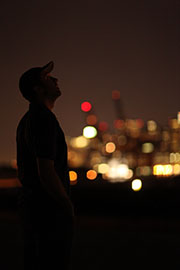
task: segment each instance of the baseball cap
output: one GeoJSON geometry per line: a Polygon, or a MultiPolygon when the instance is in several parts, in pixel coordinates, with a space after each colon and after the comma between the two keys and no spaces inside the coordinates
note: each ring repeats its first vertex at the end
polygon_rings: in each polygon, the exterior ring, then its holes
{"type": "Polygon", "coordinates": [[[53,61],[50,62],[42,67],[35,67],[28,70],[22,74],[19,80],[19,87],[21,94],[22,92],[23,97],[30,101],[33,99],[34,91],[33,92],[33,87],[40,84],[41,82],[41,78],[44,77],[53,70],[54,65],[53,61]]]}

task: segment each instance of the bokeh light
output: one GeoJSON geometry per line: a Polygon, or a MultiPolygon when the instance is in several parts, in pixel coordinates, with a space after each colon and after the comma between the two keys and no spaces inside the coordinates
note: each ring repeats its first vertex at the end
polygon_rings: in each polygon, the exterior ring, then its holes
{"type": "Polygon", "coordinates": [[[178,112],[177,115],[177,121],[180,126],[180,112],[178,112]]]}
{"type": "Polygon", "coordinates": [[[178,153],[170,153],[170,157],[169,160],[170,158],[170,163],[175,163],[180,162],[180,153],[176,152],[178,153]]]}
{"type": "Polygon", "coordinates": [[[175,164],[173,167],[173,171],[174,175],[179,175],[180,173],[180,164],[175,164]]]}
{"type": "Polygon", "coordinates": [[[70,181],[73,181],[71,182],[76,181],[77,181],[77,173],[74,171],[69,171],[69,175],[70,181]]]}
{"type": "Polygon", "coordinates": [[[90,102],[85,101],[85,103],[84,101],[81,105],[81,110],[85,112],[89,112],[91,110],[92,106],[90,102]]]}
{"type": "Polygon", "coordinates": [[[70,142],[73,147],[78,148],[84,148],[88,146],[89,142],[89,140],[83,136],[77,136],[79,137],[72,138],[70,142]]]}
{"type": "Polygon", "coordinates": [[[121,147],[122,146],[126,145],[127,141],[127,139],[125,135],[120,135],[118,138],[118,143],[121,147]]]}
{"type": "Polygon", "coordinates": [[[147,128],[149,132],[153,132],[156,131],[157,127],[157,125],[155,121],[151,120],[147,121],[147,128]]]}
{"type": "Polygon", "coordinates": [[[118,90],[113,90],[112,93],[112,98],[113,100],[117,100],[120,99],[120,91],[118,90]]]}
{"type": "Polygon", "coordinates": [[[88,115],[86,119],[87,124],[90,125],[96,125],[97,121],[97,119],[96,115],[92,114],[90,115],[88,115]]]}
{"type": "Polygon", "coordinates": [[[153,175],[160,176],[169,176],[173,174],[173,166],[170,164],[163,165],[159,164],[157,164],[153,166],[153,175]]]}
{"type": "Polygon", "coordinates": [[[154,145],[151,143],[146,143],[142,144],[142,152],[145,153],[152,153],[154,150],[154,145]]]}
{"type": "Polygon", "coordinates": [[[178,120],[176,119],[170,119],[170,127],[173,129],[178,129],[179,127],[178,120]]]}
{"type": "Polygon", "coordinates": [[[99,131],[104,132],[108,130],[108,123],[104,121],[103,121],[99,122],[99,123],[98,127],[99,131]]]}
{"type": "Polygon", "coordinates": [[[120,164],[119,166],[118,164],[117,171],[118,176],[126,179],[129,173],[129,169],[127,165],[125,164],[120,164]]]}
{"type": "Polygon", "coordinates": [[[140,129],[143,128],[144,124],[144,121],[141,119],[136,119],[136,123],[138,128],[140,129]]]}
{"type": "Polygon", "coordinates": [[[142,186],[142,181],[139,179],[134,179],[131,184],[131,186],[134,191],[138,191],[141,190],[142,186]]]}
{"type": "Polygon", "coordinates": [[[97,131],[95,127],[91,126],[86,126],[83,130],[83,136],[86,138],[92,138],[96,137],[97,133],[97,131]]]}
{"type": "Polygon", "coordinates": [[[109,165],[105,163],[102,163],[98,165],[98,173],[99,173],[103,174],[108,173],[109,169],[109,165]]]}
{"type": "Polygon", "coordinates": [[[133,174],[133,170],[131,169],[129,169],[125,176],[125,180],[126,178],[127,180],[132,178],[134,173],[133,174]]]}
{"type": "Polygon", "coordinates": [[[84,154],[82,153],[70,150],[68,150],[68,162],[69,166],[74,168],[81,167],[83,165],[84,161],[84,154]]]}
{"type": "Polygon", "coordinates": [[[107,153],[112,153],[116,150],[116,146],[113,142],[109,142],[105,145],[105,149],[107,153]]]}
{"type": "Polygon", "coordinates": [[[109,168],[108,173],[106,174],[108,179],[112,182],[121,182],[126,181],[132,177],[132,171],[130,171],[127,164],[122,164],[120,160],[113,158],[108,162],[109,168]]]}
{"type": "Polygon", "coordinates": [[[139,176],[148,176],[152,175],[152,170],[151,166],[139,166],[141,167],[137,167],[136,170],[136,175],[139,176]]]}
{"type": "Polygon", "coordinates": [[[94,170],[88,170],[86,174],[87,179],[91,180],[95,180],[97,176],[97,172],[94,170]]]}
{"type": "Polygon", "coordinates": [[[124,120],[119,119],[115,119],[117,120],[114,120],[114,126],[116,129],[120,129],[124,128],[125,123],[124,120]]]}

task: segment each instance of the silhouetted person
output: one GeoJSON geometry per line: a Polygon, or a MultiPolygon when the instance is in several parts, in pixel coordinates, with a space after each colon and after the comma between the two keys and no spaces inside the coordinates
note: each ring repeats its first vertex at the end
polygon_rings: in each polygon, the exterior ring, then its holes
{"type": "Polygon", "coordinates": [[[70,186],[67,162],[67,146],[65,140],[64,134],[55,115],[52,111],[56,100],[61,94],[57,82],[58,80],[50,75],[54,64],[51,62],[43,67],[39,67],[33,68],[25,72],[21,77],[19,83],[19,87],[22,94],[30,103],[29,108],[18,124],[16,136],[17,150],[18,177],[22,185],[22,191],[19,197],[20,214],[23,222],[24,240],[24,270],[44,269],[55,270],[55,269],[62,270],[68,269],[70,258],[74,227],[74,216],[73,207],[69,196],[70,186]]]}

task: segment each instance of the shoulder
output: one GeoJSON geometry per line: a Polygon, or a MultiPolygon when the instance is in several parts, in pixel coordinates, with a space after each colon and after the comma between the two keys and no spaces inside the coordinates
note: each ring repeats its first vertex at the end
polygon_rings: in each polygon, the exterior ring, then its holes
{"type": "Polygon", "coordinates": [[[36,128],[38,128],[44,125],[46,126],[50,125],[51,126],[58,124],[56,122],[57,120],[55,114],[48,109],[44,106],[35,106],[37,107],[30,106],[29,112],[30,116],[31,122],[36,128]]]}

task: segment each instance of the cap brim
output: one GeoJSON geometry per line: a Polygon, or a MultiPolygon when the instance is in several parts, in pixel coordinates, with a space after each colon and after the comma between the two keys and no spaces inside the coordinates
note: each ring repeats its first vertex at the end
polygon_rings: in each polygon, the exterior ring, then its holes
{"type": "Polygon", "coordinates": [[[54,66],[54,62],[52,61],[50,62],[43,67],[42,68],[41,75],[45,75],[49,73],[53,70],[54,66]]]}

